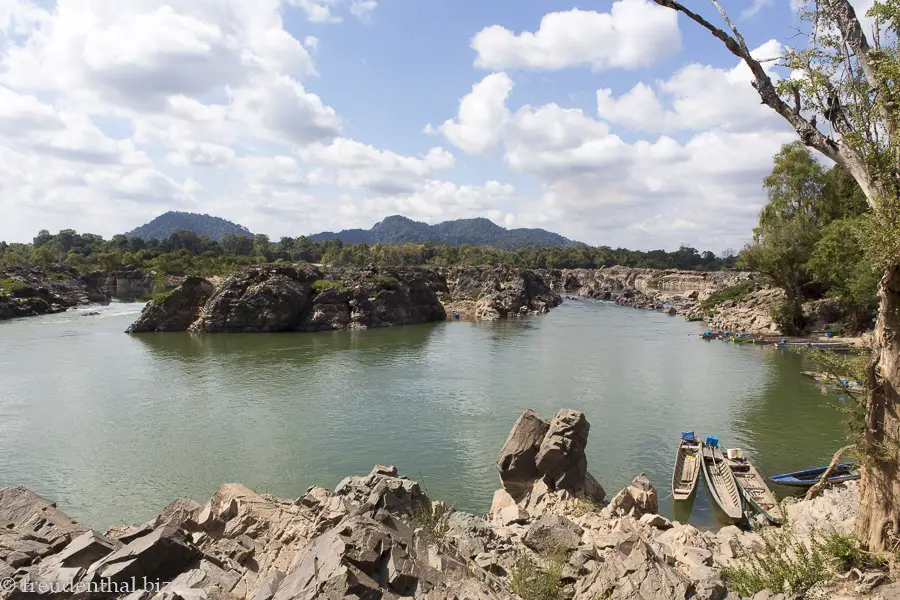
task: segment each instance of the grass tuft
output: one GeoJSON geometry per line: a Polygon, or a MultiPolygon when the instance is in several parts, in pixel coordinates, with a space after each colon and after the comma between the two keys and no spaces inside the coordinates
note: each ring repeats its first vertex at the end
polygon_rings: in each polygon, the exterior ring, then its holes
{"type": "Polygon", "coordinates": [[[311,288],[316,294],[320,294],[328,289],[334,289],[341,293],[346,290],[340,281],[326,280],[317,280],[312,283],[311,288]]]}
{"type": "Polygon", "coordinates": [[[553,555],[548,561],[547,567],[539,567],[530,557],[522,556],[511,569],[509,580],[510,589],[523,600],[563,600],[562,579],[562,574],[564,566],[564,559],[562,555],[553,555]]]}
{"type": "Polygon", "coordinates": [[[727,287],[713,294],[701,303],[700,308],[703,310],[710,310],[723,303],[730,300],[740,301],[751,292],[751,285],[748,281],[742,283],[727,287]]]}
{"type": "Polygon", "coordinates": [[[413,506],[410,513],[410,517],[413,523],[427,531],[430,535],[436,539],[442,539],[447,533],[449,527],[446,517],[448,512],[439,505],[434,505],[422,502],[413,506]]]}

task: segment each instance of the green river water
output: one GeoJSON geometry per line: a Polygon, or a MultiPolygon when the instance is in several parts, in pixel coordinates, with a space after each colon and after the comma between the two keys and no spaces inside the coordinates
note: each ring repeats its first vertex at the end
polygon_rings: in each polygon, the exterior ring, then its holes
{"type": "MultiPolygon", "coordinates": [[[[205,501],[223,482],[237,482],[287,498],[299,497],[311,484],[333,488],[343,476],[369,473],[373,464],[396,464],[402,473],[422,482],[432,497],[479,514],[486,512],[498,483],[495,458],[515,418],[528,406],[548,418],[561,406],[585,411],[591,425],[588,453],[589,468],[611,495],[643,471],[659,489],[661,513],[674,515],[669,489],[676,444],[682,429],[718,435],[723,446],[743,448],[765,475],[825,464],[843,441],[842,416],[817,384],[800,376],[803,357],[770,347],[750,347],[698,340],[699,325],[661,314],[587,301],[569,301],[542,317],[491,324],[456,322],[366,331],[302,334],[192,336],[178,333],[130,336],[123,333],[142,305],[117,303],[104,307],[0,323],[0,486],[23,485],[59,503],[60,508],[96,527],[146,520],[179,495],[205,501]]],[[[674,517],[702,526],[715,525],[716,516],[702,482],[695,503],[675,509],[674,517]]]]}

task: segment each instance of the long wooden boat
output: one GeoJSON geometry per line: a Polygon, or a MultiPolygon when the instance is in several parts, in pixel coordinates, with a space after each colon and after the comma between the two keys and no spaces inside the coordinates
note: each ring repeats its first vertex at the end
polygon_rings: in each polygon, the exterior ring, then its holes
{"type": "Polygon", "coordinates": [[[672,481],[672,492],[674,500],[678,501],[687,500],[695,492],[699,478],[701,457],[700,453],[701,447],[700,441],[694,437],[693,432],[686,432],[682,435],[677,452],[672,481]]]}
{"type": "Polygon", "coordinates": [[[744,498],[750,506],[763,515],[772,523],[780,524],[784,521],[784,516],[776,497],[768,487],[765,480],[753,464],[747,459],[742,457],[728,459],[728,465],[732,472],[744,498]]]}
{"type": "MultiPolygon", "coordinates": [[[[827,469],[827,467],[819,467],[806,470],[772,476],[768,479],[776,484],[793,487],[808,488],[816,484],[827,469]]],[[[833,484],[860,479],[859,465],[854,462],[845,462],[837,465],[832,471],[827,480],[828,482],[833,484]]]]}
{"type": "Polygon", "coordinates": [[[735,521],[742,519],[743,515],[743,506],[740,492],[735,477],[718,445],[718,440],[708,435],[706,442],[701,445],[702,459],[701,464],[705,479],[715,502],[727,517],[735,521]]]}

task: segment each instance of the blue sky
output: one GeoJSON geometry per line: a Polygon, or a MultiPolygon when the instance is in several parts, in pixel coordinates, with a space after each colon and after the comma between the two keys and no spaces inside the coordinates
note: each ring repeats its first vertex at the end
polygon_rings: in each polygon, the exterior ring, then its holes
{"type": "MultiPolygon", "coordinates": [[[[760,184],[780,144],[793,140],[792,131],[761,106],[736,59],[699,27],[645,0],[583,2],[402,0],[172,0],[164,5],[152,0],[59,0],[55,3],[18,0],[0,5],[0,166],[2,186],[0,239],[25,242],[40,229],[74,228],[108,236],[134,227],[167,210],[206,211],[275,237],[366,226],[394,213],[429,222],[482,215],[507,226],[540,226],[589,243],[647,249],[688,244],[717,251],[745,244],[764,198],[760,184]]],[[[723,1],[750,46],[766,56],[777,55],[794,34],[795,8],[788,0],[723,1]]],[[[721,25],[707,0],[687,0],[687,4],[721,25]]]]}

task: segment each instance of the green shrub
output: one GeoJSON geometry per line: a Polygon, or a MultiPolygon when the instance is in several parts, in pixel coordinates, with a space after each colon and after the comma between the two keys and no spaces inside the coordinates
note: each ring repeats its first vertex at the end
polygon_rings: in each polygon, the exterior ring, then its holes
{"type": "Polygon", "coordinates": [[[701,309],[705,310],[709,310],[727,301],[732,300],[739,301],[746,297],[752,290],[752,285],[748,282],[744,282],[739,284],[727,287],[713,294],[701,303],[701,309]]]}
{"type": "Polygon", "coordinates": [[[802,313],[802,305],[796,300],[785,299],[771,311],[771,317],[782,333],[786,335],[796,335],[801,334],[805,325],[805,320],[802,313]]]}
{"type": "Polygon", "coordinates": [[[795,535],[791,527],[787,525],[780,529],[767,531],[761,534],[763,541],[763,549],[748,556],[737,565],[723,568],[722,573],[729,589],[743,596],[753,596],[764,589],[789,595],[804,594],[817,584],[828,581],[834,576],[828,568],[829,560],[820,542],[814,538],[810,548],[806,547],[795,535]]]}
{"type": "Polygon", "coordinates": [[[884,569],[886,565],[885,560],[861,549],[859,541],[854,536],[832,532],[823,536],[817,543],[831,566],[839,573],[844,573],[854,568],[862,570],[884,569]]]}
{"type": "Polygon", "coordinates": [[[541,568],[532,560],[526,556],[521,557],[513,567],[510,573],[509,584],[512,591],[524,600],[562,600],[563,596],[561,581],[565,558],[561,555],[550,557],[547,568],[541,568]]]}
{"type": "Polygon", "coordinates": [[[155,294],[152,299],[152,303],[159,306],[163,305],[166,301],[171,295],[173,291],[168,291],[155,294]]]}
{"type": "Polygon", "coordinates": [[[72,277],[66,273],[54,272],[47,272],[47,278],[53,280],[65,280],[72,279],[72,277]]]}
{"type": "Polygon", "coordinates": [[[24,282],[13,279],[5,279],[0,281],[0,289],[8,295],[23,297],[37,293],[34,287],[24,282]]]}
{"type": "Polygon", "coordinates": [[[442,292],[441,294],[441,298],[443,302],[448,302],[452,301],[452,297],[450,293],[448,292],[442,292]]]}
{"type": "Polygon", "coordinates": [[[480,299],[481,295],[479,292],[477,292],[470,295],[469,298],[472,301],[476,301],[476,302],[480,299]]]}
{"type": "Polygon", "coordinates": [[[327,280],[315,280],[311,286],[311,288],[316,294],[320,294],[328,289],[335,289],[340,292],[345,291],[344,287],[339,281],[327,280]]]}
{"type": "Polygon", "coordinates": [[[410,513],[411,520],[416,525],[422,528],[437,539],[442,539],[446,534],[449,528],[444,510],[435,508],[434,506],[423,502],[414,506],[410,513]]]}
{"type": "Polygon", "coordinates": [[[397,278],[391,277],[379,277],[377,281],[377,285],[382,288],[390,290],[395,290],[399,288],[400,284],[397,278]]]}

